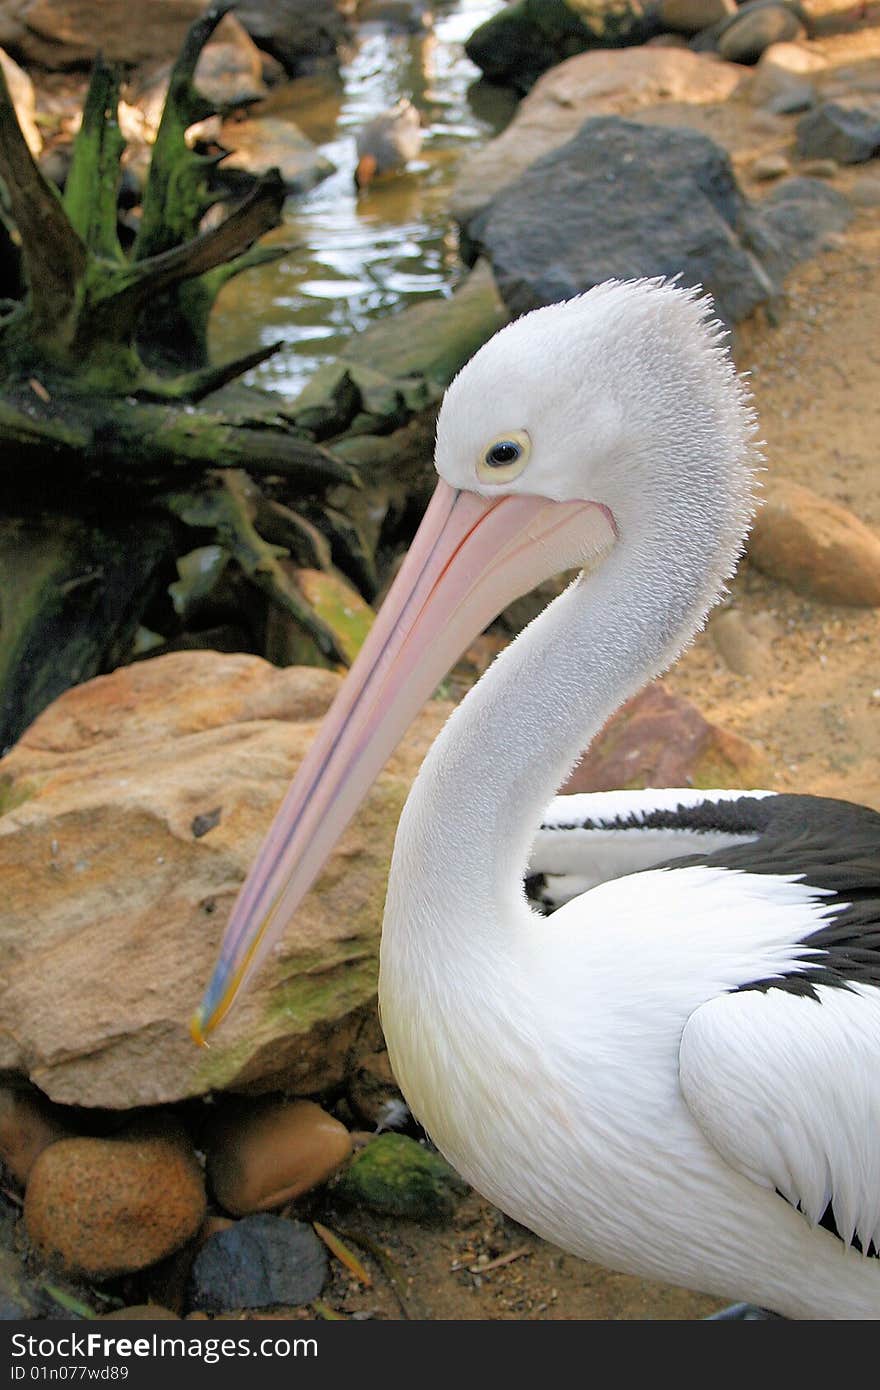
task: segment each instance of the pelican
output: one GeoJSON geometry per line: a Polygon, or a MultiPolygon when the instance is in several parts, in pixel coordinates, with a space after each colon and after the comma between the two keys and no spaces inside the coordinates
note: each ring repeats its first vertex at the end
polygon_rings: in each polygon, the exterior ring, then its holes
{"type": "Polygon", "coordinates": [[[409,99],[401,98],[394,106],[382,112],[367,123],[356,135],[357,163],[354,178],[358,189],[366,187],[375,177],[388,173],[401,171],[409,161],[417,158],[423,144],[423,131],[419,112],[409,99]]]}
{"type": "Polygon", "coordinates": [[[293,784],[239,898],[192,1032],[202,1042],[277,939],[401,734],[457,656],[508,602],[549,576],[579,566],[581,575],[504,651],[456,709],[428,754],[400,818],[389,879],[381,948],[380,1009],[391,1062],[406,1101],[437,1146],[472,1186],[512,1217],[565,1250],[614,1269],[747,1303],[791,1319],[880,1317],[880,814],[845,802],[762,793],[672,791],[553,797],[583,750],[622,701],[669,665],[698,631],[735,568],[752,513],[755,419],[706,296],[661,280],[610,282],[516,320],[483,346],[448,388],[437,422],[437,489],[397,580],[293,784]],[[540,916],[524,894],[524,877],[542,875],[552,915],[540,916]]]}

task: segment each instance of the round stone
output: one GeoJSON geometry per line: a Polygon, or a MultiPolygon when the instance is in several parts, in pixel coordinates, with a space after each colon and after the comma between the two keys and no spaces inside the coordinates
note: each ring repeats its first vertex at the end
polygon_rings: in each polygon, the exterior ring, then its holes
{"type": "Polygon", "coordinates": [[[42,1151],[30,1172],[23,1215],[30,1239],[43,1258],[69,1272],[100,1278],[146,1268],[176,1250],[197,1232],[206,1213],[203,1176],[189,1141],[178,1130],[150,1128],[111,1138],[63,1138],[42,1151]]]}
{"type": "Polygon", "coordinates": [[[208,1177],[216,1199],[227,1212],[237,1215],[275,1209],[326,1181],[351,1154],[351,1141],[347,1128],[312,1101],[271,1100],[246,1104],[233,1104],[215,1120],[206,1142],[208,1177]]]}
{"type": "Polygon", "coordinates": [[[738,14],[725,26],[717,40],[717,50],[721,57],[728,61],[749,64],[755,64],[771,44],[790,41],[800,37],[804,31],[802,23],[794,12],[781,4],[767,3],[763,0],[752,0],[752,3],[741,7],[738,14]]]}

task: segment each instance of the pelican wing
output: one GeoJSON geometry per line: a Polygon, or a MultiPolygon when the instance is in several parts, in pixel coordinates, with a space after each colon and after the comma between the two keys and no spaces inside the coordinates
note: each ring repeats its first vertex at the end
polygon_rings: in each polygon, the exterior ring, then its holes
{"type": "Polygon", "coordinates": [[[779,800],[773,792],[759,791],[650,788],[634,790],[569,794],[556,797],[547,808],[534,841],[528,870],[530,896],[549,912],[600,883],[687,856],[705,856],[720,849],[752,841],[764,831],[769,813],[760,803],[779,800]]]}
{"type": "Polygon", "coordinates": [[[761,1186],[774,1188],[813,1224],[828,1227],[846,1244],[868,1255],[880,1255],[880,988],[863,982],[823,983],[804,977],[800,990],[790,977],[785,987],[749,988],[716,997],[696,1010],[685,1025],[680,1046],[680,1083],[686,1102],[706,1137],[732,1167],[761,1186]]]}

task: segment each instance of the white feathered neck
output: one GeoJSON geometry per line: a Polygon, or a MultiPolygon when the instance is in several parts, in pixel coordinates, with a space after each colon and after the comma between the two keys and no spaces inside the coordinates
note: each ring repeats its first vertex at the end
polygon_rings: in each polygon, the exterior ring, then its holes
{"type": "Polygon", "coordinates": [[[755,420],[706,299],[662,282],[607,283],[572,301],[536,311],[502,330],[466,366],[447,392],[438,422],[437,468],[450,484],[491,493],[474,478],[474,462],[489,441],[515,429],[528,430],[533,450],[525,473],[503,491],[534,493],[563,500],[582,497],[607,505],[614,517],[620,539],[596,573],[584,574],[507,648],[455,712],[425,760],[401,820],[391,873],[386,932],[399,920],[425,950],[427,926],[413,922],[407,895],[444,906],[438,925],[449,949],[456,921],[469,950],[480,950],[524,908],[521,881],[542,811],[596,732],[623,701],[672,662],[699,629],[739,559],[752,508],[755,420]]]}

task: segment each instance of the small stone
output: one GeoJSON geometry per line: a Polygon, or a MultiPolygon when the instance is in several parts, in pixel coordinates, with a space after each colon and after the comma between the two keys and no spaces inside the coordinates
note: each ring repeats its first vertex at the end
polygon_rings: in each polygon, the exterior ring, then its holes
{"type": "Polygon", "coordinates": [[[34,1162],[47,1146],[70,1135],[70,1129],[61,1117],[64,1113],[59,1107],[54,1106],[36,1090],[1,1087],[0,1092],[0,1159],[16,1182],[24,1186],[34,1162]]]}
{"type": "Polygon", "coordinates": [[[787,479],[766,480],[763,487],[764,505],[759,509],[748,545],[748,558],[756,568],[798,592],[826,602],[862,606],[880,606],[880,538],[847,509],[787,479]]]}
{"type": "Polygon", "coordinates": [[[667,690],[661,682],[655,682],[622,706],[604,727],[561,791],[566,793],[649,787],[753,787],[767,784],[769,772],[763,753],[746,739],[707,720],[700,710],[691,702],[667,690]]]}
{"type": "Polygon", "coordinates": [[[335,1195],[354,1205],[362,1205],[384,1214],[428,1222],[439,1222],[451,1219],[458,1201],[468,1190],[467,1186],[440,1155],[427,1149],[416,1141],[400,1134],[388,1133],[379,1136],[354,1156],[351,1163],[334,1185],[335,1195]]]}
{"type": "Polygon", "coordinates": [[[839,172],[840,167],[837,161],[833,159],[811,159],[803,162],[799,167],[799,173],[808,177],[828,179],[834,178],[839,172]]]}
{"type": "Polygon", "coordinates": [[[685,34],[694,34],[719,22],[737,13],[736,0],[660,0],[657,17],[666,28],[685,34]]]}
{"type": "Polygon", "coordinates": [[[771,153],[755,160],[751,167],[751,176],[760,181],[770,181],[784,176],[791,172],[791,166],[787,158],[780,153],[771,153]]]}
{"type": "Polygon", "coordinates": [[[42,1257],[65,1270],[99,1278],[146,1268],[179,1248],[197,1232],[204,1218],[205,1198],[202,1174],[190,1143],[178,1129],[155,1122],[109,1139],[89,1138],[60,1139],[43,1150],[30,1172],[23,1216],[30,1239],[42,1257]]]}
{"type": "Polygon", "coordinates": [[[804,116],[797,125],[796,137],[797,153],[801,158],[832,158],[843,164],[853,164],[867,161],[880,151],[880,100],[859,96],[839,96],[835,100],[825,102],[804,116]]]}
{"type": "Polygon", "coordinates": [[[190,1277],[190,1302],[193,1310],[218,1313],[241,1309],[263,1308],[272,1306],[297,1307],[310,1302],[320,1295],[327,1277],[328,1259],[325,1247],[310,1226],[265,1213],[247,1216],[230,1228],[211,1237],[195,1257],[190,1277]]]}
{"type": "Polygon", "coordinates": [[[311,1101],[268,1100],[247,1105],[235,1104],[219,1116],[206,1142],[208,1179],[219,1204],[235,1216],[275,1209],[325,1182],[351,1154],[351,1142],[347,1128],[311,1101]]]}
{"type": "Polygon", "coordinates": [[[828,67],[827,60],[814,48],[802,43],[790,42],[779,42],[772,45],[764,51],[758,64],[758,72],[756,76],[770,68],[790,74],[802,76],[815,73],[828,67]]]}
{"type": "Polygon", "coordinates": [[[808,110],[816,103],[816,89],[808,82],[792,82],[784,90],[780,90],[765,103],[766,109],[769,113],[777,115],[792,115],[808,110]]]}
{"type": "Polygon", "coordinates": [[[784,5],[765,0],[751,0],[740,7],[736,16],[725,24],[717,39],[717,52],[727,61],[754,65],[771,45],[796,39],[803,35],[805,29],[795,13],[784,5]]]}
{"type": "Polygon", "coordinates": [[[709,632],[715,646],[728,668],[735,674],[746,677],[762,677],[767,675],[772,665],[772,655],[767,644],[740,613],[731,608],[718,613],[709,623],[709,632]]]}

